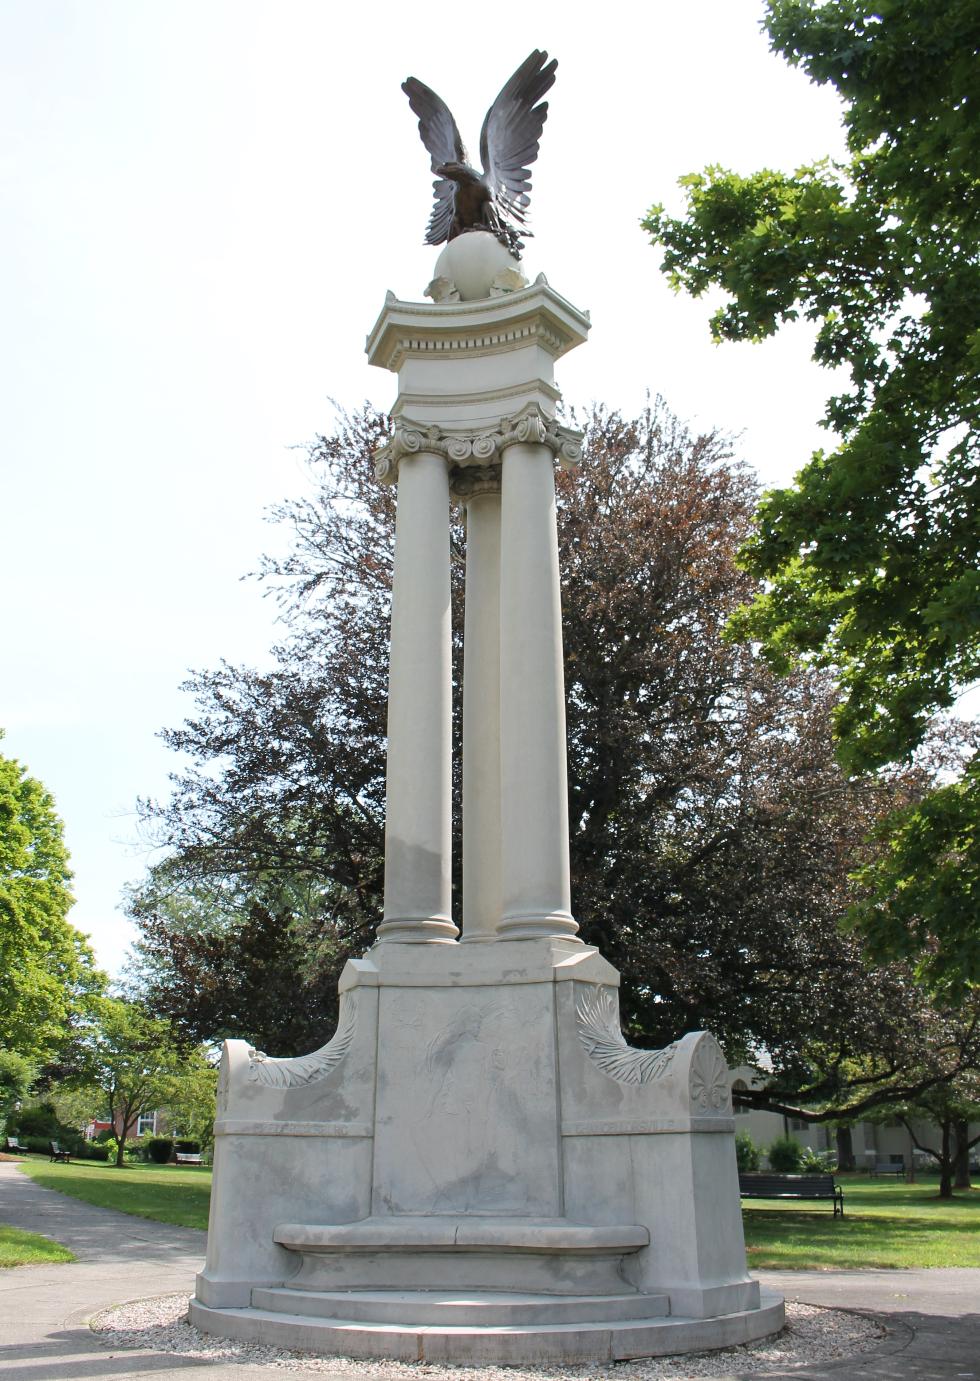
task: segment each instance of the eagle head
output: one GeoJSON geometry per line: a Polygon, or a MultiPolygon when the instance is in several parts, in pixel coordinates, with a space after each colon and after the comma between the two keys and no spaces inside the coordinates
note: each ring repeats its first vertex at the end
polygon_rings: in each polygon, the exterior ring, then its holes
{"type": "Polygon", "coordinates": [[[448,161],[435,169],[437,175],[451,180],[460,186],[473,186],[482,184],[485,180],[477,171],[466,164],[458,161],[448,161]]]}

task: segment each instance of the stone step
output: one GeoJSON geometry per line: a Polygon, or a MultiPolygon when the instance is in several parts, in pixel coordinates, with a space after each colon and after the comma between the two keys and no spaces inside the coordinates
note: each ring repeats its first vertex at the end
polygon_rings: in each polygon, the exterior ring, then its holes
{"type": "Polygon", "coordinates": [[[601,1362],[722,1348],[750,1342],[777,1332],[783,1327],[783,1298],[763,1291],[761,1307],[707,1319],[641,1317],[603,1322],[572,1322],[533,1326],[458,1327],[369,1323],[340,1318],[327,1319],[262,1309],[209,1308],[192,1299],[189,1310],[189,1321],[204,1332],[282,1347],[350,1358],[378,1358],[445,1363],[510,1364],[601,1362]]]}
{"type": "Polygon", "coordinates": [[[521,1326],[577,1322],[604,1322],[665,1316],[670,1312],[668,1295],[639,1294],[572,1296],[500,1292],[380,1291],[306,1291],[287,1288],[257,1287],[252,1290],[252,1307],[270,1312],[363,1322],[400,1324],[404,1326],[433,1325],[521,1326]]]}

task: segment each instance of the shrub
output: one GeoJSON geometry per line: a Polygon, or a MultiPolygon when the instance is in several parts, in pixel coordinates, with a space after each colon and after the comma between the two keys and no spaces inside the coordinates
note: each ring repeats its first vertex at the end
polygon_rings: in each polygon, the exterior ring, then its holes
{"type": "Polygon", "coordinates": [[[801,1168],[804,1173],[831,1173],[836,1167],[836,1152],[832,1150],[818,1152],[809,1147],[804,1147],[801,1160],[801,1168]]]}
{"type": "Polygon", "coordinates": [[[23,1108],[10,1119],[9,1127],[26,1143],[27,1138],[42,1138],[59,1140],[64,1134],[66,1130],[59,1121],[52,1104],[42,1103],[23,1108]]]}
{"type": "Polygon", "coordinates": [[[803,1159],[803,1148],[793,1137],[785,1136],[775,1140],[768,1148],[767,1153],[769,1164],[772,1170],[781,1173],[799,1173],[803,1159]]]}
{"type": "Polygon", "coordinates": [[[166,1164],[171,1158],[174,1148],[174,1141],[170,1138],[154,1137],[149,1140],[147,1148],[150,1159],[156,1164],[166,1164]]]}
{"type": "Polygon", "coordinates": [[[200,1142],[196,1140],[184,1139],[177,1139],[174,1144],[177,1152],[188,1154],[195,1154],[200,1153],[201,1149],[200,1142]]]}
{"type": "Polygon", "coordinates": [[[738,1171],[743,1172],[749,1172],[758,1170],[760,1165],[760,1151],[754,1142],[749,1132],[743,1129],[737,1132],[735,1136],[735,1145],[738,1171]]]}

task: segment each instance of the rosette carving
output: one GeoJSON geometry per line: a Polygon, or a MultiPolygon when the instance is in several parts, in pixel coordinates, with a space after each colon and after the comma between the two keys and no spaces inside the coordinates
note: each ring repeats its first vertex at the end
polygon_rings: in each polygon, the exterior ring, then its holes
{"type": "Polygon", "coordinates": [[[308,1056],[293,1058],[272,1058],[260,1051],[250,1048],[248,1077],[250,1081],[277,1088],[287,1088],[303,1086],[324,1079],[347,1055],[354,1037],[357,1009],[357,992],[352,991],[342,994],[337,1030],[328,1043],[308,1056]]]}
{"type": "Polygon", "coordinates": [[[593,1062],[607,1076],[626,1084],[645,1084],[661,1077],[667,1072],[676,1052],[677,1044],[673,1043],[663,1049],[651,1051],[630,1047],[623,1036],[619,1025],[618,1006],[609,987],[598,987],[585,992],[578,998],[576,1013],[579,1039],[593,1062]]]}

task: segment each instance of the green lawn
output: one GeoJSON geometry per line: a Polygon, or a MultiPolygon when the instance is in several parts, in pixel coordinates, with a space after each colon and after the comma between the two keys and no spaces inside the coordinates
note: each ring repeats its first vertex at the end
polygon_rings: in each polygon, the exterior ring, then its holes
{"type": "Polygon", "coordinates": [[[207,1228],[212,1171],[207,1168],[128,1164],[120,1169],[102,1162],[80,1161],[67,1164],[32,1159],[21,1162],[21,1169],[39,1184],[101,1207],[111,1208],[138,1216],[187,1227],[207,1228]]]}
{"type": "Polygon", "coordinates": [[[73,1253],[63,1245],[48,1238],[12,1227],[0,1224],[0,1268],[14,1267],[23,1265],[70,1262],[76,1259],[73,1253]]]}
{"type": "Polygon", "coordinates": [[[749,1264],[752,1269],[820,1269],[880,1267],[980,1267],[980,1189],[958,1192],[951,1201],[938,1199],[938,1180],[933,1177],[915,1185],[845,1176],[838,1178],[844,1189],[845,1217],[835,1219],[828,1204],[789,1207],[777,1201],[742,1201],[749,1264]]]}
{"type": "MultiPolygon", "coordinates": [[[[958,1193],[952,1201],[939,1201],[934,1177],[915,1185],[845,1176],[841,1178],[845,1196],[845,1217],[835,1219],[828,1205],[788,1207],[778,1201],[743,1204],[748,1261],[754,1269],[814,1269],[882,1267],[980,1266],[980,1189],[958,1193]]],[[[97,1161],[55,1165],[40,1159],[22,1162],[22,1169],[39,1183],[97,1205],[183,1226],[206,1228],[211,1180],[210,1169],[130,1164],[120,1170],[97,1161]]]]}

